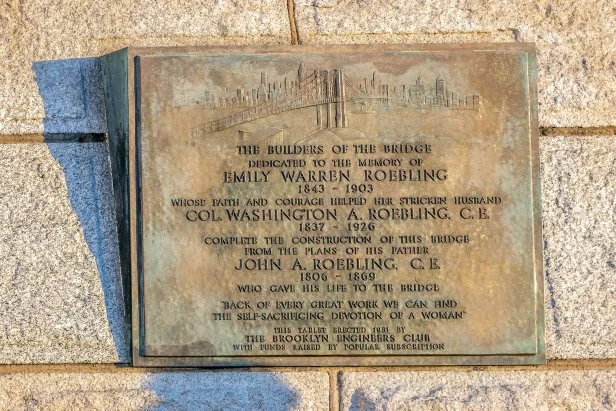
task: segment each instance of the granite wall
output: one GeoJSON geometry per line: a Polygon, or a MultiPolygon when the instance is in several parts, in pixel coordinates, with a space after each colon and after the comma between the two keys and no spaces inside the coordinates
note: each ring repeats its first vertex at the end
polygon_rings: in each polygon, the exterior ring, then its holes
{"type": "Polygon", "coordinates": [[[613,409],[616,405],[616,160],[616,4],[611,0],[516,1],[322,0],[271,0],[147,1],[14,0],[0,2],[0,364],[0,409],[150,408],[372,409],[613,409]],[[99,63],[96,57],[126,46],[451,42],[533,41],[538,45],[539,105],[548,365],[533,367],[339,368],[169,371],[128,368],[128,339],[119,270],[118,249],[113,206],[99,63]]]}

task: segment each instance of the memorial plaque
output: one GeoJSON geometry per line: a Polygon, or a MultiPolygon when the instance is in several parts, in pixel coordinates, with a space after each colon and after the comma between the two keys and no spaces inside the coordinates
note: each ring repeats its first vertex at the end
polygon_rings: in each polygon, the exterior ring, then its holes
{"type": "Polygon", "coordinates": [[[112,166],[124,274],[131,287],[133,364],[142,366],[365,365],[442,364],[533,364],[545,362],[539,165],[538,160],[535,51],[532,44],[515,44],[230,48],[126,49],[103,58],[112,166]]]}

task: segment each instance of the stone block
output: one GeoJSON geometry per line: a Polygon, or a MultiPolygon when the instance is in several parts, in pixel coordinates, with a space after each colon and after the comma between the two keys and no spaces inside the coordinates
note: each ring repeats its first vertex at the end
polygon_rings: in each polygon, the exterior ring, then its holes
{"type": "Polygon", "coordinates": [[[45,107],[44,129],[46,133],[103,133],[107,132],[105,117],[105,109],[100,62],[98,58],[85,58],[39,62],[33,64],[39,91],[45,107]]]}
{"type": "Polygon", "coordinates": [[[615,125],[616,117],[613,108],[616,104],[616,37],[613,32],[616,22],[616,6],[612,0],[569,0],[558,2],[547,0],[528,2],[505,0],[490,2],[467,0],[456,2],[441,0],[431,2],[398,0],[358,1],[326,0],[295,0],[295,12],[299,36],[303,44],[345,43],[513,42],[518,41],[537,43],[539,72],[538,81],[539,117],[541,126],[582,127],[615,125]]]}
{"type": "Polygon", "coordinates": [[[0,349],[0,363],[91,363],[128,361],[128,341],[120,276],[117,237],[112,198],[108,152],[106,143],[57,143],[53,144],[0,144],[0,219],[3,223],[0,227],[0,349]]]}
{"type": "MultiPolygon", "coordinates": [[[[0,318],[5,331],[0,346],[0,361],[6,363],[95,362],[127,361],[128,357],[117,255],[117,241],[111,201],[111,190],[106,145],[102,143],[58,144],[22,144],[1,146],[3,182],[0,209],[5,222],[0,248],[2,285],[0,304],[5,315],[0,318]]],[[[616,137],[546,137],[541,140],[543,211],[545,248],[547,349],[549,358],[603,358],[616,356],[616,325],[612,297],[616,292],[612,279],[616,274],[616,222],[613,210],[616,206],[615,163],[616,137]]]]}
{"type": "MultiPolygon", "coordinates": [[[[0,363],[128,362],[127,319],[125,314],[119,268],[117,239],[111,192],[111,184],[106,143],[0,144],[0,172],[4,177],[0,186],[0,215],[4,223],[0,231],[0,310],[0,363]]],[[[547,345],[549,359],[594,358],[616,358],[616,306],[614,302],[616,267],[616,137],[543,137],[541,145],[547,345]]]]}
{"type": "Polygon", "coordinates": [[[483,409],[501,410],[548,409],[578,409],[585,410],[612,409],[616,396],[616,388],[613,383],[616,374],[615,370],[547,370],[543,367],[535,370],[506,370],[473,371],[465,370],[398,372],[345,372],[340,375],[340,410],[387,410],[410,409],[450,410],[483,409]]]}
{"type": "Polygon", "coordinates": [[[546,137],[541,140],[543,226],[547,337],[546,341],[548,358],[616,358],[616,141],[616,137],[546,137]]]}
{"type": "MultiPolygon", "coordinates": [[[[206,2],[194,0],[179,2],[159,1],[137,2],[126,0],[83,1],[75,0],[35,0],[37,1],[0,2],[0,93],[0,134],[18,134],[51,132],[42,128],[46,108],[39,94],[33,68],[35,62],[98,56],[129,46],[228,45],[290,43],[290,30],[286,2],[275,0],[249,0],[240,2],[229,0],[206,2]]],[[[94,129],[80,132],[96,132],[94,129]]],[[[71,100],[75,97],[70,91],[71,100]]]]}
{"type": "Polygon", "coordinates": [[[98,410],[119,409],[180,409],[185,410],[208,409],[312,410],[327,410],[329,403],[328,389],[329,385],[328,374],[321,372],[221,372],[195,371],[171,372],[145,372],[141,370],[126,370],[113,372],[55,372],[0,374],[0,409],[94,409],[98,410]]]}

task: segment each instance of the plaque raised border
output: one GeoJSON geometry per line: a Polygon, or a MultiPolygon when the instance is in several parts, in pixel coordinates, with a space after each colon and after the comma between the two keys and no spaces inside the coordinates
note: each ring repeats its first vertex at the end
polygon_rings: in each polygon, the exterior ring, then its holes
{"type": "Polygon", "coordinates": [[[118,228],[123,285],[126,301],[126,310],[131,315],[132,361],[133,366],[175,367],[318,366],[382,366],[405,365],[516,365],[545,363],[543,272],[542,237],[541,233],[540,174],[538,151],[538,133],[535,46],[529,43],[503,43],[498,44],[381,45],[331,46],[188,47],[168,48],[127,48],[102,57],[102,67],[108,126],[108,136],[118,228]],[[142,184],[140,140],[141,126],[139,116],[141,85],[139,59],[155,56],[222,56],[239,56],[251,54],[281,53],[287,55],[330,53],[409,52],[443,52],[454,53],[458,51],[497,52],[516,52],[524,56],[526,64],[528,124],[530,151],[530,157],[523,159],[530,167],[532,199],[534,282],[536,346],[536,353],[515,355],[316,355],[244,356],[145,356],[141,344],[144,338],[142,325],[144,308],[141,299],[143,275],[141,264],[142,252],[141,231],[142,217],[139,198],[142,184]]]}

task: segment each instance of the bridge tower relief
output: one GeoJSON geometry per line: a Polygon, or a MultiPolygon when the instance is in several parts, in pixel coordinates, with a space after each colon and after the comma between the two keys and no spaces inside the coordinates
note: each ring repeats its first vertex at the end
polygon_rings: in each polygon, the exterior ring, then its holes
{"type": "Polygon", "coordinates": [[[324,129],[334,127],[339,128],[348,127],[346,111],[346,95],[344,73],[342,69],[334,69],[332,70],[315,70],[314,74],[316,81],[316,100],[318,104],[316,105],[317,125],[320,129],[324,129]]]}

